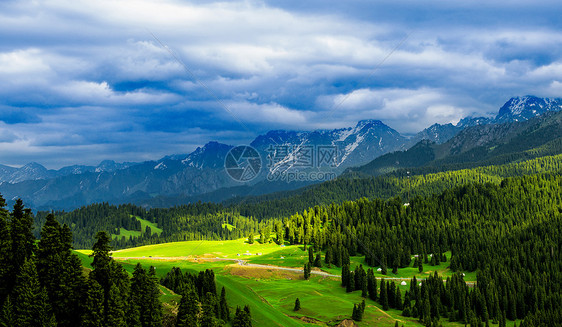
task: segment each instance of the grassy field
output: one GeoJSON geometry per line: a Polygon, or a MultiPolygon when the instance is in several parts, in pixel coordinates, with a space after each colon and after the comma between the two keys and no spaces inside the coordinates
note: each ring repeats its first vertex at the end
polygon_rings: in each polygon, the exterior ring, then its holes
{"type": "MultiPolygon", "coordinates": [[[[185,271],[197,272],[207,269],[214,269],[218,286],[226,288],[228,301],[233,312],[237,306],[250,305],[254,326],[303,326],[322,325],[331,326],[351,317],[353,304],[361,301],[360,292],[346,293],[344,288],[340,287],[340,279],[314,275],[307,281],[303,279],[302,273],[241,265],[235,261],[217,260],[213,258],[242,259],[250,263],[299,268],[308,260],[308,255],[301,246],[294,245],[260,244],[256,241],[251,245],[244,239],[228,241],[196,241],[178,242],[145,246],[115,251],[112,256],[121,263],[129,273],[139,261],[145,267],[154,266],[159,277],[163,276],[173,267],[179,267],[185,271]],[[296,297],[300,298],[302,310],[296,312],[292,311],[296,297]]],[[[357,326],[393,326],[398,319],[400,326],[422,326],[414,319],[402,317],[397,310],[383,311],[378,303],[368,300],[363,322],[357,326]]],[[[390,270],[386,276],[376,272],[377,277],[384,278],[392,277],[409,279],[415,275],[422,278],[435,271],[444,276],[452,275],[447,265],[451,254],[446,253],[448,261],[437,266],[424,265],[424,272],[419,273],[417,267],[401,268],[395,276],[390,270]]],[[[180,298],[172,292],[162,288],[162,299],[167,310],[174,311],[180,298]]],[[[77,251],[85,267],[89,267],[91,250],[77,251]]],[[[336,267],[326,268],[321,269],[332,274],[341,274],[341,269],[336,267]]],[[[352,269],[364,260],[359,257],[352,257],[352,269]]],[[[475,280],[475,273],[466,273],[466,281],[475,280]]],[[[442,320],[444,326],[462,326],[442,320]]],[[[396,282],[403,291],[409,289],[409,285],[401,286],[396,282]]]]}
{"type": "MultiPolygon", "coordinates": [[[[124,228],[121,227],[119,230],[119,234],[112,234],[113,239],[114,238],[120,238],[124,236],[124,237],[128,239],[130,237],[137,237],[141,235],[145,230],[148,225],[151,229],[151,232],[159,235],[164,231],[160,228],[158,228],[157,224],[141,218],[137,216],[135,216],[136,220],[138,220],[141,224],[141,229],[140,231],[132,230],[128,230],[124,228]]],[[[133,217],[132,214],[131,217],[133,217]]]]}

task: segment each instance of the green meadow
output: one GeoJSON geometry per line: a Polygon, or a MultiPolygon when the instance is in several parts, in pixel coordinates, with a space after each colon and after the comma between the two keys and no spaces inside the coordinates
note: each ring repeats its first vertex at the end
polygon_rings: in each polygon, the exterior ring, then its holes
{"type": "MultiPolygon", "coordinates": [[[[159,235],[161,234],[163,230],[157,226],[157,224],[141,218],[137,216],[135,216],[136,220],[138,220],[141,224],[141,229],[140,231],[132,230],[128,230],[124,228],[123,227],[119,228],[119,234],[112,234],[113,239],[114,238],[119,238],[124,237],[128,239],[130,237],[138,237],[145,232],[147,226],[151,228],[151,233],[154,233],[159,235]]],[[[132,214],[131,217],[133,217],[132,214]]]]}
{"type": "MultiPolygon", "coordinates": [[[[166,243],[114,251],[111,255],[131,273],[138,262],[146,267],[155,266],[158,277],[162,277],[173,267],[179,267],[184,271],[196,272],[208,269],[214,269],[218,287],[226,287],[228,301],[233,312],[237,306],[250,305],[254,326],[289,326],[336,325],[345,319],[350,319],[354,303],[363,301],[359,291],[348,293],[341,287],[339,278],[314,275],[308,281],[303,278],[302,273],[243,265],[234,260],[216,260],[217,257],[221,259],[240,259],[249,263],[284,267],[301,268],[308,259],[308,254],[302,245],[290,245],[280,246],[274,243],[260,244],[257,240],[249,245],[246,239],[225,241],[193,241],[166,243]],[[301,302],[301,310],[297,312],[292,311],[297,297],[301,302]]],[[[383,311],[379,304],[367,298],[364,319],[357,326],[393,326],[398,319],[400,326],[422,326],[416,319],[403,317],[400,311],[395,310],[383,311]]],[[[409,287],[409,281],[412,277],[423,278],[436,271],[443,276],[449,276],[453,273],[447,268],[451,253],[446,253],[447,261],[435,266],[425,265],[422,274],[411,262],[410,267],[399,269],[395,276],[390,270],[386,276],[375,270],[376,278],[402,278],[406,280],[407,285],[401,285],[399,280],[394,281],[402,291],[402,296],[409,287]]],[[[165,309],[173,311],[178,304],[180,297],[162,286],[161,293],[165,309]]],[[[90,249],[76,251],[86,268],[91,268],[90,249]]],[[[323,267],[322,270],[335,275],[341,274],[341,269],[336,267],[323,267]]],[[[351,257],[352,268],[364,262],[362,257],[351,257]]],[[[476,279],[475,273],[467,273],[465,279],[472,282],[476,279]]],[[[442,321],[445,326],[461,326],[459,324],[442,321]]]]}

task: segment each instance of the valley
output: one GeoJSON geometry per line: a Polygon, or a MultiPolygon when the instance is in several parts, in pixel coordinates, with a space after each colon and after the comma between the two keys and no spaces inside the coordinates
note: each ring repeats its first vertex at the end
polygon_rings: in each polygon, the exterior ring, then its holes
{"type": "MultiPolygon", "coordinates": [[[[197,272],[212,268],[217,275],[217,284],[226,287],[229,303],[236,304],[250,303],[254,326],[299,326],[322,325],[328,326],[351,317],[341,312],[350,311],[354,303],[361,300],[360,294],[346,292],[341,286],[341,268],[315,268],[309,280],[304,280],[301,265],[309,259],[302,246],[286,244],[283,248],[276,244],[258,244],[258,238],[252,246],[244,239],[229,241],[194,241],[167,243],[113,251],[112,256],[124,266],[126,270],[132,272],[135,265],[140,262],[143,266],[154,266],[159,277],[163,277],[173,267],[178,267],[184,270],[197,272]],[[298,297],[301,301],[303,310],[297,312],[293,312],[294,299],[298,297]],[[247,256],[237,254],[252,253],[247,256]]],[[[382,326],[394,326],[396,321],[405,326],[420,326],[418,321],[401,316],[398,310],[383,311],[381,305],[371,300],[363,322],[358,326],[369,326],[375,324],[382,326]]],[[[428,266],[426,271],[419,273],[417,267],[403,268],[397,276],[391,273],[384,275],[379,272],[375,273],[377,279],[404,281],[407,285],[400,285],[402,292],[409,290],[411,280],[415,275],[419,281],[436,271],[444,278],[452,275],[445,262],[437,266],[428,266]]],[[[91,259],[86,256],[91,254],[91,250],[76,250],[87,267],[91,259]]],[[[469,285],[474,284],[475,274],[467,273],[465,279],[469,285]]],[[[351,257],[352,266],[364,263],[361,257],[351,257]]],[[[162,301],[173,306],[179,303],[178,297],[168,298],[168,302],[162,301]]],[[[449,324],[454,327],[461,324],[449,324]]]]}

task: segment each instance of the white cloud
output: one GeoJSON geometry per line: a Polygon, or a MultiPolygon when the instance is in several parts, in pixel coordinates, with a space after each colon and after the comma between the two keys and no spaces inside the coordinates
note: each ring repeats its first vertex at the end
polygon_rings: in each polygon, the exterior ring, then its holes
{"type": "MultiPolygon", "coordinates": [[[[130,156],[129,160],[151,157],[150,152],[173,151],[173,144],[186,148],[218,138],[225,143],[240,143],[241,138],[253,138],[237,123],[268,128],[314,129],[351,126],[361,119],[379,119],[402,132],[413,133],[434,123],[454,122],[465,115],[495,112],[510,96],[528,94],[562,96],[562,38],[559,26],[544,21],[558,22],[555,4],[537,4],[530,11],[523,1],[498,4],[479,1],[478,5],[445,1],[423,5],[416,1],[344,4],[340,2],[288,3],[253,1],[208,2],[132,0],[61,0],[43,1],[23,0],[0,3],[0,105],[32,113],[37,117],[26,122],[14,113],[0,136],[0,140],[17,140],[22,148],[21,161],[34,151],[44,159],[53,149],[62,154],[81,153],[74,158],[94,158],[85,149],[97,151],[96,157],[130,156]],[[396,51],[391,52],[409,32],[413,32],[396,51]],[[225,103],[233,114],[229,114],[219,103],[225,103]],[[178,120],[190,122],[184,130],[178,120]],[[187,70],[169,52],[186,65],[187,70]],[[188,130],[195,136],[190,142],[188,130]],[[41,143],[50,146],[41,150],[41,143]]],[[[2,157],[18,159],[16,145],[2,157]]]]}

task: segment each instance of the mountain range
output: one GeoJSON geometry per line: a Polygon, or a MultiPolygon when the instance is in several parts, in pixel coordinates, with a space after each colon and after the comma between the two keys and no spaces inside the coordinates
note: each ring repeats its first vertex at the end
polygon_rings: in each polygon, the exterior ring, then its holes
{"type": "Polygon", "coordinates": [[[496,140],[516,129],[509,123],[522,122],[551,111],[562,110],[562,99],[553,99],[527,96],[509,99],[494,118],[478,117],[467,117],[455,124],[434,124],[409,139],[378,120],[361,120],[353,127],[332,130],[304,131],[275,130],[256,137],[250,144],[260,155],[262,169],[250,183],[242,183],[230,178],[224,168],[225,158],[233,146],[212,141],[188,154],[167,156],[159,160],[139,163],[116,163],[112,161],[104,161],[97,166],[71,166],[56,170],[49,170],[37,163],[31,163],[19,168],[0,165],[0,193],[10,200],[20,197],[31,207],[38,209],[70,209],[96,202],[124,203],[130,202],[152,206],[163,206],[201,199],[208,200],[221,200],[250,193],[256,195],[301,187],[321,180],[302,180],[289,183],[285,180],[272,180],[267,177],[297,171],[305,172],[322,171],[340,174],[347,170],[369,174],[376,174],[388,171],[388,167],[415,166],[437,160],[444,160],[451,155],[461,155],[485,143],[485,138],[496,140]],[[319,148],[336,149],[329,162],[321,163],[319,148]],[[306,154],[308,166],[299,165],[297,154],[306,154]]]}

